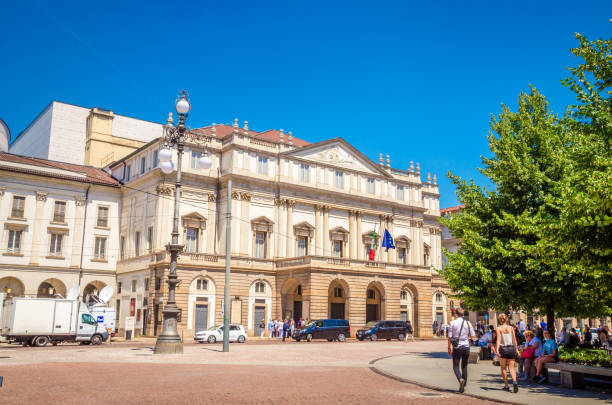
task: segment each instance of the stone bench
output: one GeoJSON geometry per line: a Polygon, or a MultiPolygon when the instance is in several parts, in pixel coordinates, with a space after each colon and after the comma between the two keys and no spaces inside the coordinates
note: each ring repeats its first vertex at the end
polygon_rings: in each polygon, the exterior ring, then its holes
{"type": "Polygon", "coordinates": [[[481,348],[482,347],[474,346],[470,346],[470,353],[469,355],[468,364],[477,364],[480,356],[481,348]]]}
{"type": "Polygon", "coordinates": [[[555,363],[544,363],[544,369],[552,369],[559,370],[561,379],[561,385],[571,389],[580,388],[584,388],[584,378],[585,374],[590,375],[594,375],[602,377],[605,379],[612,379],[612,368],[579,365],[560,362],[555,363]]]}

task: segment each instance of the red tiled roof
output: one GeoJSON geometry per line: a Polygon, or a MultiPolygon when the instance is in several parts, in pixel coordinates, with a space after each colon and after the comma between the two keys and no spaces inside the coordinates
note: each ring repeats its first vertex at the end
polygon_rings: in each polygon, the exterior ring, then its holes
{"type": "Polygon", "coordinates": [[[61,162],[12,154],[3,152],[0,152],[0,170],[10,171],[56,178],[74,181],[101,185],[119,187],[120,183],[103,170],[94,167],[61,162]],[[72,172],[74,175],[67,173],[54,173],[44,169],[55,169],[72,172]],[[27,165],[30,167],[2,165],[2,162],[11,162],[23,165],[27,165]]]}
{"type": "Polygon", "coordinates": [[[456,206],[445,208],[440,210],[440,214],[443,215],[448,214],[446,213],[458,212],[464,209],[465,207],[465,205],[458,205],[460,206],[456,206]]]}
{"type": "MultiPolygon", "coordinates": [[[[250,136],[264,140],[275,142],[280,142],[280,131],[272,129],[260,132],[248,129],[248,133],[250,136]]],[[[232,134],[234,128],[230,125],[224,124],[216,124],[216,138],[222,139],[232,134]]],[[[212,131],[212,126],[197,128],[192,131],[206,135],[210,135],[212,131]]],[[[309,145],[310,143],[299,138],[293,137],[292,140],[293,144],[298,147],[309,145]]],[[[288,143],[288,134],[284,133],[284,143],[288,143]]],[[[242,133],[245,130],[241,128],[239,129],[242,133]]]]}

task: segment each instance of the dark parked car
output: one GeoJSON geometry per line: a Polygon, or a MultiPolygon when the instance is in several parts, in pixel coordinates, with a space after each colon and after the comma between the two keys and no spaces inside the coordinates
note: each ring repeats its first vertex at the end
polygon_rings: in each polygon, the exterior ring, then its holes
{"type": "Polygon", "coordinates": [[[374,341],[378,339],[384,339],[389,340],[393,339],[404,340],[408,327],[407,323],[403,321],[376,321],[368,322],[363,329],[359,329],[356,336],[360,341],[367,339],[374,341]]]}
{"type": "Polygon", "coordinates": [[[294,332],[293,337],[298,342],[303,339],[304,339],[310,342],[313,339],[326,339],[329,341],[337,340],[343,343],[350,334],[350,328],[348,320],[338,319],[327,319],[323,320],[319,320],[313,321],[304,326],[300,329],[294,332]]]}

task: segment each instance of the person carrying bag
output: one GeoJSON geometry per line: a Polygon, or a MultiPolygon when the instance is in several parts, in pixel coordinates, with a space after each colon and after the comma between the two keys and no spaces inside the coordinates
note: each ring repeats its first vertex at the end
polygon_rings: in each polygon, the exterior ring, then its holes
{"type": "Polygon", "coordinates": [[[468,368],[468,363],[470,351],[470,347],[469,338],[476,339],[474,330],[471,324],[463,318],[464,312],[462,308],[455,309],[456,319],[450,323],[448,337],[448,354],[452,356],[453,371],[459,383],[459,392],[463,393],[467,382],[468,368]]]}

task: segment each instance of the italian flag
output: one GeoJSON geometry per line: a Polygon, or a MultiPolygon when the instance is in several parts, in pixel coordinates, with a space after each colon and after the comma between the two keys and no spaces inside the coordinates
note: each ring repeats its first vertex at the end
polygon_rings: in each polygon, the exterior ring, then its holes
{"type": "Polygon", "coordinates": [[[375,250],[376,234],[374,229],[372,236],[372,243],[369,252],[369,260],[372,261],[375,259],[375,250]]]}

